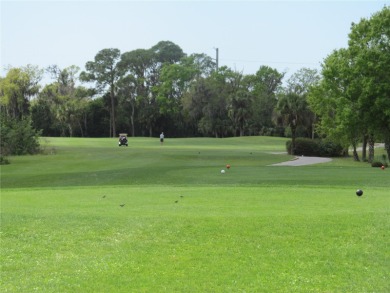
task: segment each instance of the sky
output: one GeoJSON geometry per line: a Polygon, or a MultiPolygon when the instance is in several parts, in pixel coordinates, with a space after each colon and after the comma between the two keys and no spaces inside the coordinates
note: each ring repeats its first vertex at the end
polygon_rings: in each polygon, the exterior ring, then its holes
{"type": "Polygon", "coordinates": [[[320,64],[334,50],[347,47],[352,23],[357,23],[363,18],[369,18],[384,7],[390,5],[390,0],[385,0],[295,1],[263,1],[259,0],[245,1],[192,1],[188,0],[176,1],[136,1],[132,0],[110,1],[105,0],[63,1],[22,1],[18,0],[8,1],[0,0],[1,65],[0,76],[5,76],[7,68],[25,66],[29,64],[44,68],[51,65],[57,65],[61,69],[74,65],[79,66],[83,71],[86,62],[93,61],[96,54],[102,49],[111,48],[119,49],[122,53],[138,49],[149,49],[160,41],[170,41],[181,47],[185,54],[204,53],[215,59],[217,47],[219,66],[225,66],[245,74],[253,74],[263,65],[269,66],[290,75],[302,68],[321,69],[320,64]]]}

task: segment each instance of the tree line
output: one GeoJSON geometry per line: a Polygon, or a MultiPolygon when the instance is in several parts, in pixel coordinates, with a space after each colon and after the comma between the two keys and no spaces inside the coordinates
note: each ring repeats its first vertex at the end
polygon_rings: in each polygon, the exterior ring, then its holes
{"type": "Polygon", "coordinates": [[[43,136],[113,137],[124,131],[131,136],[155,136],[163,130],[169,137],[188,137],[205,136],[220,137],[254,135],[288,136],[292,138],[292,151],[296,137],[325,138],[331,139],[347,147],[351,145],[354,149],[354,159],[359,160],[356,149],[359,142],[369,146],[369,161],[373,155],[374,141],[384,141],[390,156],[390,9],[385,7],[370,18],[351,25],[348,48],[335,50],[324,59],[320,72],[314,69],[302,68],[285,81],[285,73],[267,66],[260,66],[256,73],[247,75],[224,66],[217,68],[215,60],[206,54],[187,54],[176,44],[170,41],[162,41],[148,49],[140,49],[121,53],[119,49],[111,48],[100,50],[93,59],[85,64],[85,72],[76,66],[61,68],[55,65],[42,69],[30,65],[19,68],[10,68],[5,77],[0,79],[0,102],[2,133],[9,133],[11,121],[26,121],[43,136]],[[53,81],[41,88],[39,84],[45,72],[51,75],[53,81]]]}
{"type": "MultiPolygon", "coordinates": [[[[62,69],[55,65],[49,67],[44,70],[31,66],[20,68],[11,68],[1,81],[3,97],[2,112],[11,119],[31,118],[34,128],[42,130],[43,136],[115,137],[120,132],[126,132],[133,136],[154,136],[164,130],[171,137],[206,136],[222,137],[242,135],[284,135],[285,126],[277,118],[276,108],[279,94],[283,91],[282,82],[285,74],[266,66],[261,66],[255,75],[246,75],[226,67],[216,68],[215,60],[204,54],[186,55],[179,46],[169,41],[162,41],[149,49],[139,49],[121,54],[119,50],[111,48],[99,51],[93,60],[86,63],[86,70],[81,72],[78,67],[72,66],[62,69]],[[40,89],[39,80],[45,72],[51,75],[53,82],[40,89]]],[[[319,75],[315,70],[303,69],[295,75],[319,75]]]]}

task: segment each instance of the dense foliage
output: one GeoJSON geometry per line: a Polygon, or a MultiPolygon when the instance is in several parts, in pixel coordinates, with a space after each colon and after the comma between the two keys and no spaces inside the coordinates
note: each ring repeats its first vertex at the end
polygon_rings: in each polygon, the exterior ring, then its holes
{"type": "Polygon", "coordinates": [[[162,130],[169,137],[189,137],[200,136],[219,137],[253,135],[291,136],[292,140],[291,153],[295,154],[295,142],[297,137],[326,137],[335,141],[346,149],[352,144],[356,160],[358,143],[363,142],[363,157],[365,161],[365,148],[369,145],[369,162],[373,158],[375,141],[384,141],[389,157],[390,153],[390,8],[385,7],[369,19],[363,19],[357,24],[352,24],[348,48],[337,49],[324,60],[321,72],[307,68],[303,68],[294,73],[288,80],[284,80],[285,74],[267,66],[260,66],[255,74],[246,75],[226,67],[217,67],[214,59],[204,54],[187,54],[177,45],[169,41],[162,41],[148,49],[139,49],[123,53],[113,47],[99,51],[92,61],[88,61],[83,72],[76,66],[61,69],[55,65],[48,67],[45,72],[51,74],[53,82],[40,88],[39,82],[43,73],[40,69],[30,66],[23,68],[9,68],[6,77],[0,79],[0,99],[1,114],[12,120],[31,119],[33,128],[40,130],[44,136],[112,137],[125,132],[132,136],[157,136],[162,130]]]}
{"type": "MultiPolygon", "coordinates": [[[[374,155],[374,141],[384,141],[389,158],[390,156],[390,8],[386,7],[381,11],[375,14],[369,19],[362,19],[358,24],[352,24],[348,47],[336,50],[325,59],[322,68],[322,80],[311,90],[309,101],[313,110],[320,116],[319,127],[320,132],[344,144],[353,146],[355,159],[359,160],[357,152],[357,144],[363,141],[364,145],[369,144],[369,152],[368,161],[372,162],[374,155]]],[[[366,160],[364,151],[362,160],[366,160]]]]}
{"type": "Polygon", "coordinates": [[[1,149],[1,156],[34,154],[39,152],[39,137],[41,133],[33,128],[31,124],[31,120],[27,118],[20,120],[9,120],[1,119],[0,123],[1,139],[0,143],[1,149]]]}
{"type": "Polygon", "coordinates": [[[38,140],[40,133],[33,127],[31,122],[29,98],[37,94],[39,90],[38,83],[40,79],[41,71],[34,67],[28,66],[24,68],[11,68],[6,77],[0,80],[0,130],[1,136],[0,147],[0,164],[9,163],[5,156],[12,155],[16,155],[33,154],[39,152],[39,144],[38,140]]]}
{"type": "MultiPolygon", "coordinates": [[[[339,157],[345,155],[343,146],[332,141],[328,140],[315,139],[301,138],[297,138],[295,141],[295,145],[294,154],[296,155],[326,157],[339,157]]],[[[292,147],[292,141],[286,141],[286,147],[288,154],[293,154],[292,147]]]]}
{"type": "MultiPolygon", "coordinates": [[[[41,131],[44,136],[112,137],[125,132],[132,136],[155,136],[163,130],[169,137],[212,136],[217,137],[255,135],[284,135],[284,128],[290,126],[281,119],[276,119],[276,107],[280,93],[290,91],[281,85],[285,74],[267,66],[261,66],[255,74],[245,75],[226,67],[217,67],[214,59],[204,54],[185,54],[179,46],[169,41],[162,41],[149,49],[140,49],[122,53],[117,49],[104,49],[98,52],[93,61],[86,62],[86,71],[80,72],[79,67],[73,66],[62,69],[55,65],[48,67],[45,72],[52,77],[53,82],[40,89],[37,82],[27,90],[20,90],[17,99],[11,99],[13,86],[21,83],[14,79],[15,72],[24,72],[27,79],[36,80],[35,76],[42,76],[42,72],[36,68],[11,68],[1,81],[2,95],[2,112],[12,119],[23,114],[31,117],[33,127],[41,131]]],[[[294,73],[295,80],[304,79],[308,71],[294,73]]],[[[312,129],[311,123],[304,125],[300,119],[300,128],[312,129]]],[[[289,87],[298,87],[291,78],[289,87]]]]}

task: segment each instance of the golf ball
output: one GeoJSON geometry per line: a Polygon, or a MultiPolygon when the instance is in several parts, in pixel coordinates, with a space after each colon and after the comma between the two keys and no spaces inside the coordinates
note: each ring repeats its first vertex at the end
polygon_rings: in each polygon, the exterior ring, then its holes
{"type": "Polygon", "coordinates": [[[226,171],[222,169],[221,172],[221,174],[224,174],[225,172],[226,171]]]}

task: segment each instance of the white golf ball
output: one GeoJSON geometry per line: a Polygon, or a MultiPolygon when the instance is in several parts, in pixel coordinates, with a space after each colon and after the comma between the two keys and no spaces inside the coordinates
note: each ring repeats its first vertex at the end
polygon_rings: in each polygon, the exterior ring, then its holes
{"type": "Polygon", "coordinates": [[[224,174],[225,172],[225,170],[221,170],[221,173],[224,174]]]}

